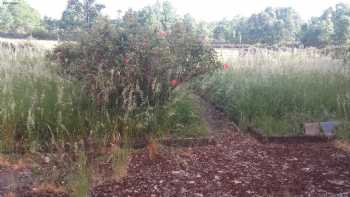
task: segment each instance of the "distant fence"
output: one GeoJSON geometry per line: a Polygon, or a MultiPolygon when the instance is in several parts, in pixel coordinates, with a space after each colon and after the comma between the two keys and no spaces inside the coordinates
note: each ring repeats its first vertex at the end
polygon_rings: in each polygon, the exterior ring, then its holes
{"type": "Polygon", "coordinates": [[[26,34],[16,33],[10,32],[12,33],[4,32],[0,32],[0,37],[4,38],[13,39],[29,39],[33,38],[41,40],[58,40],[58,35],[56,34],[51,33],[43,31],[36,31],[31,34],[26,34]]]}
{"type": "Polygon", "coordinates": [[[283,48],[304,48],[304,46],[299,44],[283,44],[277,45],[259,44],[236,44],[221,42],[212,42],[211,45],[214,48],[220,48],[235,49],[254,48],[263,48],[273,50],[275,50],[283,48]]]}
{"type": "Polygon", "coordinates": [[[15,39],[30,39],[32,38],[40,40],[44,40],[57,41],[61,40],[68,41],[75,40],[79,37],[81,33],[79,32],[56,32],[36,31],[32,32],[34,33],[28,34],[15,33],[11,32],[10,33],[6,32],[0,32],[0,37],[4,38],[15,39]]]}
{"type": "Polygon", "coordinates": [[[31,36],[30,34],[26,34],[12,33],[0,32],[0,37],[5,38],[21,39],[26,39],[30,37],[31,36]]]}

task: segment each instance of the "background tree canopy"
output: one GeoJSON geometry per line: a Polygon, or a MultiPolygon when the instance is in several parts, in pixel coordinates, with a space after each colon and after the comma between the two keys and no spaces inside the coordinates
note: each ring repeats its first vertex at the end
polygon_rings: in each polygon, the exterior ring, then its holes
{"type": "Polygon", "coordinates": [[[40,13],[31,7],[29,5],[25,0],[18,0],[16,4],[0,5],[0,30],[4,32],[25,33],[30,33],[40,26],[41,20],[40,13]]]}
{"type": "MultiPolygon", "coordinates": [[[[215,22],[196,21],[192,16],[188,14],[183,17],[184,22],[187,28],[197,32],[202,39],[209,40],[215,43],[248,44],[287,45],[300,45],[318,47],[323,47],[331,45],[345,45],[350,43],[350,6],[344,3],[340,3],[332,7],[328,8],[321,16],[312,17],[309,21],[304,22],[296,11],[292,8],[267,8],[261,12],[248,17],[236,16],[230,19],[226,18],[215,22]]],[[[93,25],[103,15],[102,10],[106,7],[93,0],[68,0],[67,5],[60,19],[54,19],[46,17],[41,18],[38,12],[29,6],[25,0],[18,0],[19,4],[9,5],[0,5],[0,32],[27,34],[31,34],[35,37],[41,39],[53,39],[76,40],[78,36],[85,31],[89,31],[93,25]]],[[[146,7],[138,11],[138,20],[144,24],[165,31],[169,30],[173,24],[179,20],[170,2],[167,1],[146,7]]],[[[121,24],[121,11],[117,19],[108,19],[112,23],[116,25],[121,24]]],[[[134,12],[133,10],[128,10],[124,17],[134,12]]]]}

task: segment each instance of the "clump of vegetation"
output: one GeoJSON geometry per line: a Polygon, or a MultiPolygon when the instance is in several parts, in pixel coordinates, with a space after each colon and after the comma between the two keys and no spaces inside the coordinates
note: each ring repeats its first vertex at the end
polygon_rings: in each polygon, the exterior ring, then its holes
{"type": "Polygon", "coordinates": [[[302,126],[304,122],[313,121],[325,121],[334,120],[349,121],[350,109],[349,103],[350,77],[348,67],[342,65],[342,61],[334,60],[327,56],[323,56],[316,51],[308,50],[291,51],[287,52],[275,51],[277,52],[262,49],[249,52],[244,55],[232,56],[225,61],[232,66],[230,69],[223,69],[216,72],[195,83],[195,87],[207,95],[209,99],[221,107],[242,127],[253,126],[258,127],[263,129],[267,135],[297,135],[303,132],[302,126]]]}
{"type": "Polygon", "coordinates": [[[112,153],[112,166],[114,175],[116,178],[120,178],[125,176],[127,174],[128,158],[130,151],[128,148],[124,148],[116,147],[115,148],[112,153]]]}
{"type": "Polygon", "coordinates": [[[151,137],[148,141],[147,147],[149,159],[152,160],[154,160],[159,157],[159,144],[157,140],[151,137]]]}
{"type": "Polygon", "coordinates": [[[57,47],[51,56],[59,65],[59,73],[61,77],[70,81],[80,83],[84,92],[96,106],[98,112],[106,114],[111,119],[118,119],[119,132],[136,137],[160,131],[160,118],[164,113],[164,108],[171,99],[172,92],[178,85],[187,81],[194,77],[214,70],[218,66],[216,52],[210,47],[208,43],[200,38],[198,32],[194,31],[193,25],[180,18],[172,17],[165,19],[160,16],[154,21],[145,20],[145,15],[152,15],[155,11],[146,9],[139,12],[129,11],[115,26],[107,19],[102,19],[87,32],[75,43],[65,43],[57,47]],[[120,127],[128,128],[126,132],[120,127]]]}
{"type": "Polygon", "coordinates": [[[78,159],[75,165],[75,172],[70,176],[72,176],[69,185],[70,186],[69,190],[72,191],[71,195],[74,196],[89,196],[89,194],[91,174],[88,164],[87,157],[84,152],[78,152],[78,159]]]}
{"type": "Polygon", "coordinates": [[[170,81],[175,80],[179,83],[186,81],[196,75],[203,74],[215,68],[216,59],[214,50],[204,43],[197,39],[195,33],[187,29],[184,23],[177,23],[167,31],[162,31],[148,27],[148,25],[141,21],[138,13],[127,13],[121,27],[117,27],[110,24],[109,21],[100,21],[99,25],[93,27],[91,31],[77,44],[65,44],[55,49],[54,54],[58,59],[63,77],[71,77],[82,82],[85,90],[90,97],[102,108],[112,113],[124,114],[150,106],[158,106],[163,105],[168,102],[170,93],[174,88],[170,81]]]}
{"type": "Polygon", "coordinates": [[[181,120],[177,117],[172,119],[171,125],[178,125],[168,129],[162,119],[167,112],[169,103],[174,99],[172,92],[178,86],[194,77],[211,71],[217,67],[217,60],[215,51],[203,40],[198,35],[191,24],[175,16],[166,20],[160,16],[155,20],[144,20],[144,14],[152,15],[155,11],[146,9],[138,12],[130,11],[116,25],[107,19],[101,19],[82,35],[80,40],[73,43],[68,42],[58,46],[51,54],[33,43],[15,44],[2,43],[0,57],[1,62],[0,79],[0,107],[1,149],[16,150],[36,150],[44,148],[49,149],[52,142],[57,141],[66,141],[72,143],[81,139],[91,137],[99,139],[110,134],[121,133],[122,137],[142,138],[153,133],[160,133],[169,131],[180,132],[180,126],[191,122],[176,122],[181,120]],[[53,64],[53,59],[58,61],[53,64]]]}
{"type": "Polygon", "coordinates": [[[2,99],[0,101],[0,122],[1,134],[7,136],[0,139],[2,145],[11,144],[11,140],[19,144],[25,144],[26,148],[38,148],[37,145],[48,145],[51,141],[51,137],[59,138],[64,137],[73,139],[82,135],[85,131],[110,129],[106,128],[108,124],[102,113],[95,110],[96,108],[93,102],[85,96],[79,83],[65,80],[59,77],[55,72],[54,66],[45,61],[45,51],[29,45],[30,46],[15,46],[15,48],[3,47],[1,49],[3,56],[1,56],[0,85],[0,94],[2,99]],[[104,121],[103,125],[100,121],[104,121]]]}
{"type": "Polygon", "coordinates": [[[174,134],[177,136],[188,137],[203,136],[207,134],[208,130],[206,123],[203,120],[201,116],[202,111],[201,107],[193,94],[187,88],[183,88],[174,92],[174,98],[171,103],[166,106],[166,110],[167,114],[163,116],[165,120],[163,120],[166,125],[165,127],[169,129],[169,134],[174,134]]]}
{"type": "Polygon", "coordinates": [[[347,122],[343,122],[343,123],[339,125],[335,132],[336,132],[336,134],[337,138],[342,139],[350,139],[350,123],[348,120],[347,122]]]}

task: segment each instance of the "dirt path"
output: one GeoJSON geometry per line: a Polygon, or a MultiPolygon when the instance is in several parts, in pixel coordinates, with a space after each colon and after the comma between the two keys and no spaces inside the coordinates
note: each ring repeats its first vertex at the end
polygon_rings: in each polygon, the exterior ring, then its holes
{"type": "Polygon", "coordinates": [[[161,157],[155,160],[149,160],[146,149],[132,157],[128,170],[128,176],[118,182],[106,183],[93,189],[92,195],[97,197],[104,196],[148,196],[153,197],[160,196],[165,197],[169,196],[214,197],[237,196],[318,196],[328,194],[337,194],[350,192],[350,154],[336,149],[332,143],[276,144],[261,144],[254,139],[239,132],[235,132],[235,127],[224,115],[208,103],[200,99],[201,105],[206,109],[203,113],[212,133],[221,132],[215,135],[216,145],[179,149],[173,149],[163,148],[161,157]]]}
{"type": "Polygon", "coordinates": [[[17,191],[24,187],[30,187],[33,181],[32,179],[32,175],[31,171],[26,169],[22,170],[16,170],[9,168],[2,168],[4,169],[0,169],[0,195],[8,193],[17,191]]]}
{"type": "Polygon", "coordinates": [[[223,112],[221,112],[217,109],[211,104],[200,96],[194,95],[194,98],[202,108],[202,119],[206,121],[208,126],[209,134],[214,135],[215,135],[226,132],[239,132],[239,128],[231,121],[228,118],[223,112]]]}

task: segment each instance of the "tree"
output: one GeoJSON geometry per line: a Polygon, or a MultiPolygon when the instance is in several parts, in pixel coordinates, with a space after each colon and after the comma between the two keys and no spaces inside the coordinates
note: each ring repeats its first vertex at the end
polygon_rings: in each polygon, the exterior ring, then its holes
{"type": "Polygon", "coordinates": [[[335,11],[333,8],[329,8],[319,17],[313,17],[308,23],[303,26],[301,33],[301,39],[305,46],[325,47],[325,46],[333,44],[341,45],[345,45],[350,43],[350,6],[344,3],[340,3],[335,6],[335,11]]]}
{"type": "Polygon", "coordinates": [[[9,32],[19,33],[24,34],[29,34],[33,32],[36,28],[39,28],[41,20],[39,12],[31,7],[29,5],[26,1],[22,0],[17,0],[18,4],[0,5],[0,31],[9,32]]]}
{"type": "Polygon", "coordinates": [[[67,6],[62,15],[61,19],[61,23],[60,25],[63,30],[71,32],[78,31],[81,29],[83,22],[83,16],[84,18],[83,11],[83,7],[82,3],[78,0],[68,0],[68,2],[67,6]]]}
{"type": "Polygon", "coordinates": [[[11,31],[11,27],[13,23],[13,17],[9,10],[7,6],[0,5],[0,30],[4,32],[8,32],[11,31]]]}
{"type": "Polygon", "coordinates": [[[101,13],[105,6],[101,4],[96,4],[95,0],[84,0],[83,3],[78,0],[68,0],[68,3],[66,8],[64,12],[63,13],[61,20],[61,28],[69,32],[78,32],[84,29],[89,30],[94,23],[95,23],[97,19],[102,13],[101,13]]]}
{"type": "Polygon", "coordinates": [[[323,43],[322,38],[323,31],[322,28],[322,21],[319,19],[321,18],[313,17],[308,24],[304,24],[302,28],[301,35],[301,40],[304,45],[305,46],[309,47],[310,46],[316,47],[320,47],[324,45],[326,43],[323,43]]]}
{"type": "Polygon", "coordinates": [[[333,10],[334,9],[330,8],[323,13],[321,17],[314,17],[306,24],[304,24],[301,33],[301,40],[304,45],[305,46],[324,47],[332,44],[333,42],[334,35],[333,10]]]}
{"type": "Polygon", "coordinates": [[[95,0],[84,0],[83,3],[83,11],[85,28],[90,29],[91,29],[92,25],[93,24],[95,23],[97,18],[101,15],[101,11],[105,8],[105,6],[101,4],[96,4],[95,0]]]}
{"type": "Polygon", "coordinates": [[[333,20],[334,12],[332,8],[328,8],[323,14],[320,19],[321,19],[321,29],[320,42],[324,45],[329,45],[333,43],[334,33],[334,24],[333,20]]]}
{"type": "Polygon", "coordinates": [[[254,14],[247,20],[243,34],[243,38],[245,42],[253,44],[253,43],[276,44],[285,44],[296,43],[298,40],[298,34],[301,28],[302,21],[299,15],[291,8],[270,8],[265,9],[264,11],[258,14],[254,14]]]}
{"type": "Polygon", "coordinates": [[[209,26],[209,24],[203,21],[202,21],[198,23],[197,27],[196,32],[199,38],[200,39],[204,41],[209,41],[209,39],[211,36],[211,32],[209,26]]]}
{"type": "Polygon", "coordinates": [[[213,36],[214,40],[221,42],[228,42],[229,40],[229,35],[228,35],[230,32],[230,25],[228,20],[224,19],[220,21],[215,25],[215,27],[213,31],[213,36]]]}
{"type": "Polygon", "coordinates": [[[213,39],[217,41],[231,43],[241,43],[242,25],[243,27],[244,18],[240,17],[241,16],[237,16],[230,20],[224,19],[216,23],[215,23],[213,31],[213,39]]]}
{"type": "Polygon", "coordinates": [[[175,10],[172,6],[170,2],[171,1],[164,1],[161,5],[159,15],[160,13],[160,21],[162,25],[162,29],[166,31],[170,29],[170,28],[177,20],[177,18],[175,10]]]}
{"type": "Polygon", "coordinates": [[[186,32],[193,32],[196,28],[196,23],[194,18],[189,14],[185,14],[183,18],[183,22],[185,27],[186,32]]]}
{"type": "Polygon", "coordinates": [[[57,31],[59,29],[60,25],[60,20],[55,19],[48,17],[45,16],[42,21],[42,25],[45,30],[50,31],[57,31]]]}
{"type": "Polygon", "coordinates": [[[336,8],[334,16],[334,21],[335,39],[335,43],[338,44],[342,45],[343,44],[348,44],[350,41],[350,6],[346,4],[342,3],[336,5],[336,8]]]}

